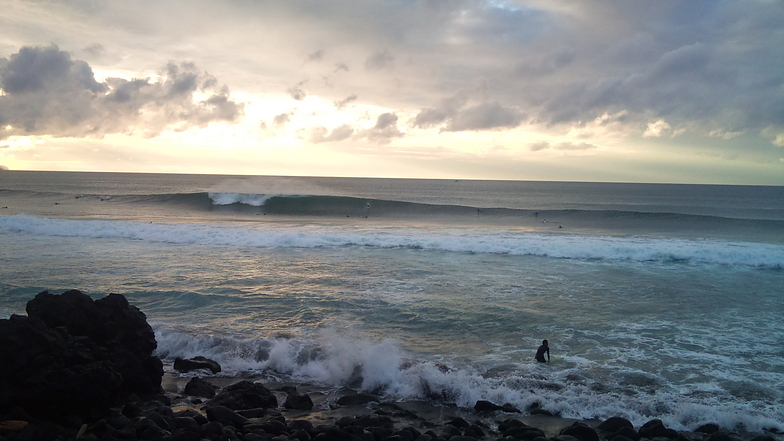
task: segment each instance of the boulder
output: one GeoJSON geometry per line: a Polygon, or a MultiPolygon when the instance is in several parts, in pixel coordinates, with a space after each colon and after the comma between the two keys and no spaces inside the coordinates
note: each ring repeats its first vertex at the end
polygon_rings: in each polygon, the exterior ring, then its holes
{"type": "Polygon", "coordinates": [[[572,436],[582,441],[599,441],[599,437],[596,431],[592,428],[583,423],[579,422],[576,422],[572,425],[562,429],[559,433],[559,435],[567,435],[572,436]]]}
{"type": "Polygon", "coordinates": [[[151,354],[157,346],[154,334],[143,313],[133,306],[122,295],[112,294],[96,301],[79,291],[72,290],[59,295],[41,292],[27,304],[28,317],[15,315],[6,320],[0,320],[0,353],[14,355],[4,358],[0,365],[0,412],[16,404],[35,416],[60,421],[93,420],[98,418],[119,401],[132,394],[150,396],[161,391],[162,362],[151,354]]]}
{"type": "Polygon", "coordinates": [[[502,406],[497,405],[489,401],[483,400],[479,400],[475,403],[474,410],[478,412],[490,412],[495,411],[502,410],[502,406]]]}
{"type": "Polygon", "coordinates": [[[284,403],[284,408],[288,409],[303,410],[311,410],[314,406],[312,400],[308,394],[300,395],[296,389],[292,389],[288,394],[286,399],[284,403]]]}
{"type": "Polygon", "coordinates": [[[209,403],[214,406],[221,405],[233,410],[237,410],[259,408],[276,408],[278,404],[277,399],[273,393],[263,385],[246,380],[244,380],[227,387],[220,391],[209,403]]]}
{"type": "Polygon", "coordinates": [[[661,437],[672,439],[677,437],[677,432],[671,429],[666,428],[661,420],[657,419],[653,419],[644,424],[638,431],[640,437],[651,439],[661,437]]]}
{"type": "Polygon", "coordinates": [[[209,421],[215,421],[219,422],[225,426],[230,424],[238,428],[243,426],[248,420],[248,419],[225,406],[218,405],[216,406],[211,406],[206,408],[206,414],[209,421]]]}
{"type": "Polygon", "coordinates": [[[221,367],[219,363],[213,360],[200,356],[189,359],[176,358],[173,365],[174,369],[183,372],[187,372],[195,370],[203,369],[211,371],[214,374],[221,372],[221,367]]]}
{"type": "Polygon", "coordinates": [[[198,377],[193,377],[186,385],[183,392],[187,395],[207,398],[211,398],[215,397],[217,387],[210,383],[198,377]]]}
{"type": "Polygon", "coordinates": [[[618,431],[623,427],[634,428],[633,424],[627,419],[622,417],[611,417],[599,424],[596,428],[600,431],[608,433],[614,433],[618,431]]]}
{"type": "Polygon", "coordinates": [[[366,404],[373,401],[378,401],[378,398],[374,396],[363,394],[355,394],[353,395],[348,395],[340,397],[337,401],[337,404],[343,406],[361,405],[366,404]]]}

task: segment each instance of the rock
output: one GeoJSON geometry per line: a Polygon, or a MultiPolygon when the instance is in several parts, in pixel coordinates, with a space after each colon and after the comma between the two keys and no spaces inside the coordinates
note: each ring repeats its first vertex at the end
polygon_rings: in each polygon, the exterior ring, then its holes
{"type": "Polygon", "coordinates": [[[477,412],[490,412],[495,411],[502,410],[502,407],[488,401],[483,400],[479,400],[475,403],[474,410],[477,412]]]}
{"type": "Polygon", "coordinates": [[[377,397],[365,394],[355,394],[353,395],[349,395],[343,396],[338,399],[336,403],[339,405],[344,406],[361,405],[369,403],[369,402],[378,401],[377,397]]]}
{"type": "Polygon", "coordinates": [[[288,409],[305,410],[311,410],[314,405],[310,396],[306,394],[302,395],[299,394],[296,389],[292,389],[294,390],[290,391],[284,403],[284,408],[288,409]]]}
{"type": "Polygon", "coordinates": [[[720,429],[718,425],[716,424],[709,423],[701,426],[694,430],[696,432],[704,433],[709,435],[719,431],[720,429]]]}
{"type": "Polygon", "coordinates": [[[628,419],[620,417],[611,417],[598,425],[597,428],[600,431],[608,433],[615,433],[623,427],[634,429],[633,425],[628,419]]]}
{"type": "Polygon", "coordinates": [[[677,438],[677,432],[671,429],[668,429],[664,426],[662,421],[658,419],[654,419],[649,421],[642,426],[638,431],[639,435],[643,438],[647,438],[651,439],[661,437],[672,439],[677,438]]]}
{"type": "Polygon", "coordinates": [[[732,439],[728,433],[721,431],[717,431],[709,436],[706,441],[732,441],[732,439]]]}
{"type": "Polygon", "coordinates": [[[270,408],[276,408],[278,404],[275,395],[263,385],[246,380],[244,380],[224,388],[209,403],[214,406],[222,405],[234,410],[261,408],[265,409],[270,408]]]}
{"type": "Polygon", "coordinates": [[[216,393],[217,387],[206,381],[198,377],[193,377],[186,385],[183,392],[187,395],[191,396],[195,396],[207,398],[211,398],[215,397],[216,393]]]}
{"type": "Polygon", "coordinates": [[[618,436],[622,437],[627,438],[633,441],[639,441],[641,437],[638,432],[632,427],[625,426],[612,433],[604,437],[611,440],[618,436]]]}
{"type": "Polygon", "coordinates": [[[599,437],[596,431],[592,428],[583,423],[579,422],[575,422],[574,424],[568,427],[562,429],[559,433],[559,435],[567,435],[572,436],[582,441],[599,441],[599,437]]]}
{"type": "Polygon", "coordinates": [[[79,291],[71,290],[57,296],[43,291],[27,304],[28,316],[13,316],[7,320],[0,320],[0,353],[15,355],[0,362],[0,411],[16,404],[38,417],[61,421],[96,420],[121,399],[132,394],[148,396],[159,392],[163,370],[161,361],[151,354],[157,345],[154,334],[143,313],[133,306],[121,295],[113,294],[95,301],[79,291]]]}
{"type": "Polygon", "coordinates": [[[537,437],[544,437],[545,433],[540,429],[534,427],[522,426],[514,427],[508,429],[503,432],[503,437],[510,437],[519,440],[532,440],[537,437]]]}
{"type": "Polygon", "coordinates": [[[0,432],[8,432],[21,431],[29,426],[29,422],[20,420],[8,420],[0,422],[0,432]]]}
{"type": "Polygon", "coordinates": [[[189,359],[176,358],[173,365],[174,369],[183,372],[187,372],[201,369],[210,370],[214,374],[221,372],[221,367],[219,363],[213,360],[200,356],[189,359]]]}
{"type": "Polygon", "coordinates": [[[233,410],[223,406],[219,405],[206,408],[206,414],[209,421],[215,421],[219,422],[225,426],[230,424],[236,427],[242,427],[248,420],[248,419],[240,415],[233,410]]]}

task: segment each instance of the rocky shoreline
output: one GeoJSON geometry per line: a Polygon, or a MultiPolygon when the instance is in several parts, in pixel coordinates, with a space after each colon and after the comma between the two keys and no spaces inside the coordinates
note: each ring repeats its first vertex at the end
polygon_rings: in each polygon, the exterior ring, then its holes
{"type": "Polygon", "coordinates": [[[680,432],[667,428],[656,418],[639,427],[618,416],[604,421],[579,421],[541,414],[524,415],[516,409],[481,401],[472,409],[426,402],[385,402],[379,397],[348,390],[329,396],[310,386],[221,377],[201,378],[177,373],[187,371],[209,376],[221,370],[207,359],[180,360],[177,371],[152,355],[157,343],[144,315],[122,296],[113,294],[95,301],[78,291],[69,291],[57,296],[43,291],[27,304],[27,315],[0,320],[0,354],[8,354],[0,365],[0,441],[69,440],[104,441],[122,440],[219,441],[543,441],[775,441],[784,439],[780,433],[753,434],[728,432],[711,423],[691,432],[680,432]]]}

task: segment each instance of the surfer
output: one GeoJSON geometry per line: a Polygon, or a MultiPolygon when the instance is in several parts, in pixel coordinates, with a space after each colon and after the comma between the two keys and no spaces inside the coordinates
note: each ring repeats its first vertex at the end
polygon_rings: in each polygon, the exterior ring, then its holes
{"type": "Polygon", "coordinates": [[[536,353],[535,358],[538,362],[545,363],[550,361],[550,354],[548,340],[543,340],[542,345],[538,348],[536,353]],[[544,356],[545,352],[547,355],[547,360],[545,360],[544,356]]]}

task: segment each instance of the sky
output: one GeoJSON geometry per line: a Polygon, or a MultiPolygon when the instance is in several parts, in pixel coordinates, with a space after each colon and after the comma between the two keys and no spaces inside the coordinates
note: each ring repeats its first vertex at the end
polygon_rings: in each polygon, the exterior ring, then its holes
{"type": "Polygon", "coordinates": [[[500,1],[478,0],[0,0],[0,169],[322,176],[784,185],[784,3],[780,0],[518,0],[500,1]]]}

